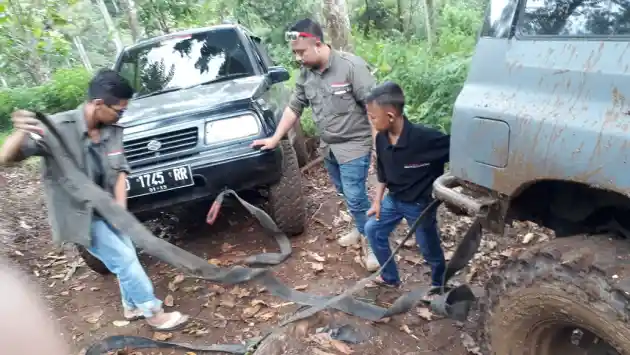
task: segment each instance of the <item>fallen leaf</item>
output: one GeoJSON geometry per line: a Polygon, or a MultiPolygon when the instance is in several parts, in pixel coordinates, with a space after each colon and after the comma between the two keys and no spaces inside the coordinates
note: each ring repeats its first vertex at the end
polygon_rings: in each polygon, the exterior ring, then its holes
{"type": "Polygon", "coordinates": [[[24,229],[29,230],[33,228],[33,227],[29,225],[25,222],[22,219],[20,222],[20,226],[24,229]]]}
{"type": "Polygon", "coordinates": [[[152,338],[154,340],[161,341],[165,341],[170,339],[173,335],[172,333],[154,332],[152,338]]]}
{"type": "Polygon", "coordinates": [[[224,298],[223,300],[222,298],[219,304],[221,306],[222,306],[230,308],[234,308],[235,306],[235,301],[229,298],[224,298]]]}
{"type": "Polygon", "coordinates": [[[310,341],[315,343],[325,348],[332,348],[331,338],[329,333],[318,333],[310,336],[309,339],[310,341]]]}
{"type": "Polygon", "coordinates": [[[295,290],[304,290],[308,288],[308,285],[304,284],[306,285],[299,285],[294,287],[295,290]]]}
{"type": "Polygon", "coordinates": [[[198,355],[194,352],[186,352],[185,355],[198,355]]]}
{"type": "Polygon", "coordinates": [[[317,348],[313,348],[312,351],[312,355],[336,355],[331,353],[330,353],[317,348]]]}
{"type": "Polygon", "coordinates": [[[130,321],[126,320],[116,320],[112,322],[113,325],[117,327],[122,327],[126,326],[130,324],[130,321]]]}
{"type": "Polygon", "coordinates": [[[263,305],[258,304],[256,305],[251,307],[245,308],[242,314],[244,318],[248,318],[252,317],[261,310],[262,306],[263,305]]]}
{"type": "Polygon", "coordinates": [[[308,256],[314,260],[318,262],[323,262],[327,259],[326,258],[321,256],[314,252],[308,252],[308,256]]]}
{"type": "Polygon", "coordinates": [[[308,240],[307,243],[310,244],[311,244],[317,241],[319,237],[315,236],[314,238],[308,240]]]}
{"type": "Polygon", "coordinates": [[[14,253],[19,256],[24,256],[24,254],[18,250],[15,250],[14,253]]]}
{"type": "Polygon", "coordinates": [[[189,293],[197,291],[203,288],[202,286],[196,285],[195,286],[191,286],[185,287],[183,289],[184,292],[189,293]]]}
{"type": "Polygon", "coordinates": [[[408,255],[403,258],[404,260],[416,265],[423,263],[424,258],[417,256],[412,256],[408,255]]]}
{"type": "Polygon", "coordinates": [[[432,312],[427,308],[423,307],[417,310],[418,315],[422,318],[427,319],[425,320],[431,321],[433,316],[432,312]]]}
{"type": "Polygon", "coordinates": [[[91,286],[90,291],[98,291],[101,289],[97,287],[92,287],[91,286]]]}
{"type": "Polygon", "coordinates": [[[412,334],[412,332],[408,326],[409,325],[404,324],[399,328],[403,331],[408,334],[412,334]]]}
{"type": "Polygon", "coordinates": [[[324,270],[324,265],[321,263],[312,262],[310,263],[312,268],[315,272],[319,272],[324,270]]]}
{"type": "Polygon", "coordinates": [[[251,305],[254,306],[259,305],[268,306],[267,303],[262,300],[256,299],[251,301],[251,305]]]}
{"type": "Polygon", "coordinates": [[[468,352],[473,354],[476,355],[483,355],[480,348],[475,341],[469,334],[465,333],[461,333],[461,337],[462,343],[468,352]]]}
{"type": "Polygon", "coordinates": [[[251,292],[247,289],[243,288],[238,287],[240,286],[235,286],[231,291],[230,293],[233,295],[237,296],[239,299],[242,298],[249,296],[250,296],[251,292]]]}
{"type": "Polygon", "coordinates": [[[220,266],[222,264],[221,261],[221,260],[214,258],[208,260],[208,263],[216,266],[220,266]]]}
{"type": "Polygon", "coordinates": [[[348,345],[341,341],[334,339],[330,339],[330,342],[334,348],[338,351],[343,353],[344,354],[349,354],[353,353],[353,351],[348,345]]]}
{"type": "Polygon", "coordinates": [[[267,312],[256,314],[255,317],[263,321],[267,321],[274,317],[275,315],[275,313],[271,311],[267,311],[267,312]]]}
{"type": "Polygon", "coordinates": [[[224,253],[229,251],[234,248],[234,246],[228,243],[223,243],[221,247],[221,251],[224,252],[224,253]]]}
{"type": "Polygon", "coordinates": [[[99,320],[100,318],[103,314],[104,313],[102,309],[98,309],[84,316],[83,320],[90,324],[96,324],[99,320]]]}
{"type": "Polygon", "coordinates": [[[535,237],[534,233],[530,232],[523,237],[522,242],[523,244],[527,244],[531,242],[534,238],[535,237]]]}
{"type": "Polygon", "coordinates": [[[178,274],[173,280],[172,282],[175,284],[179,284],[185,280],[185,276],[182,274],[178,274]]]}
{"type": "Polygon", "coordinates": [[[168,307],[173,307],[174,303],[174,299],[172,295],[170,294],[169,294],[165,297],[164,301],[164,305],[168,307]]]}

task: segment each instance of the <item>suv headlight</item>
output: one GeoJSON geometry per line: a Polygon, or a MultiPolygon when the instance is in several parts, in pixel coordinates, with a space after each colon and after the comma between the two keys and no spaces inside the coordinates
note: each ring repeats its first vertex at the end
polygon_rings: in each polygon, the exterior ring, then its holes
{"type": "Polygon", "coordinates": [[[260,133],[260,129],[259,120],[254,116],[250,114],[240,116],[227,118],[205,123],[205,144],[210,144],[256,136],[260,133]]]}

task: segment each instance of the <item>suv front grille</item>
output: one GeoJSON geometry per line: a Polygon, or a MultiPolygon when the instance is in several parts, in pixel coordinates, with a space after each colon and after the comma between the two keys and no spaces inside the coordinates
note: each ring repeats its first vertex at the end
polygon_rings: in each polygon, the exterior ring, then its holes
{"type": "Polygon", "coordinates": [[[124,142],[124,149],[125,155],[130,164],[147,159],[157,158],[163,156],[185,151],[195,148],[198,142],[198,127],[191,127],[148,137],[131,140],[124,142]]]}

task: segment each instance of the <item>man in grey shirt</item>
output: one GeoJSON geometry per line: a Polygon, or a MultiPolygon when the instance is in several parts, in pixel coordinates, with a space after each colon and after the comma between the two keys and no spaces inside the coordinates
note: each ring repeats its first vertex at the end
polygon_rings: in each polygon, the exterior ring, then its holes
{"type": "MultiPolygon", "coordinates": [[[[185,325],[190,317],[179,312],[165,312],[160,301],[154,294],[153,284],[140,263],[131,239],[102,218],[86,201],[78,201],[67,191],[77,188],[69,184],[62,169],[53,160],[41,140],[49,133],[38,121],[33,112],[20,110],[13,113],[12,119],[15,130],[0,149],[0,164],[17,162],[32,156],[42,156],[44,190],[52,232],[53,241],[58,245],[70,242],[82,245],[93,255],[104,263],[110,271],[117,276],[120,287],[124,317],[130,321],[144,318],[152,329],[162,331],[174,330],[185,325]]],[[[102,189],[108,192],[117,203],[126,209],[126,178],[130,169],[123,153],[123,128],[117,124],[133,94],[133,90],[127,81],[114,71],[101,69],[89,83],[88,100],[77,109],[51,116],[50,120],[66,143],[72,157],[87,176],[102,189]]]]}
{"type": "Polygon", "coordinates": [[[367,194],[366,184],[370,163],[374,132],[367,117],[364,101],[375,81],[366,62],[354,55],[337,51],[323,42],[323,32],[320,25],[308,18],[295,23],[286,34],[286,38],[291,44],[296,59],[302,66],[293,94],[273,137],[254,141],[252,146],[259,146],[263,149],[274,149],[302,114],[304,108],[310,105],[313,111],[313,117],[321,139],[320,145],[328,173],[339,194],[344,196],[349,210],[353,216],[355,227],[350,233],[340,238],[339,243],[343,246],[350,246],[361,241],[364,246],[366,268],[371,271],[378,269],[379,264],[364,237],[364,229],[370,204],[367,194]]]}

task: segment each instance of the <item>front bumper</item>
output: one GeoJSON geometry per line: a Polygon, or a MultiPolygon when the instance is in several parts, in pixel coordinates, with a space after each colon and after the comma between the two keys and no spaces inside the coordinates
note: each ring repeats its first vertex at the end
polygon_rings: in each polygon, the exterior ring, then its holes
{"type": "Polygon", "coordinates": [[[200,200],[211,199],[215,197],[226,188],[238,191],[250,190],[260,187],[265,187],[276,183],[281,179],[282,169],[282,152],[279,148],[272,151],[254,151],[245,155],[233,156],[228,159],[205,159],[191,163],[184,160],[175,162],[155,168],[143,169],[143,171],[160,170],[185,164],[190,164],[195,185],[190,187],[128,199],[128,208],[132,213],[137,214],[167,209],[179,205],[200,200]]]}

